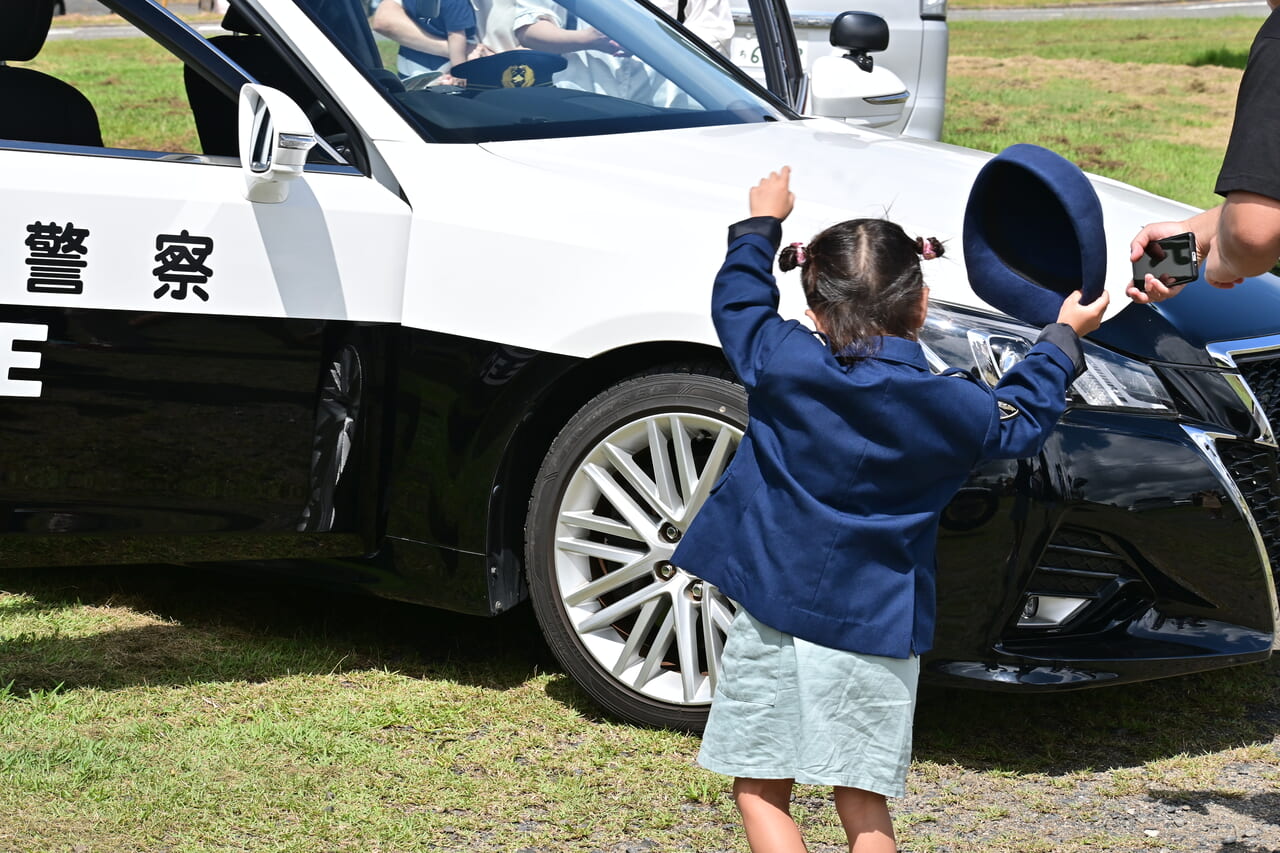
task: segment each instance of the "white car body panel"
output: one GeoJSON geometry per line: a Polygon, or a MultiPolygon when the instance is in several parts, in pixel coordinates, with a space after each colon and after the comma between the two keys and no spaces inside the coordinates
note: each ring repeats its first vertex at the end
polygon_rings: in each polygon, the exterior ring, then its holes
{"type": "MultiPolygon", "coordinates": [[[[0,167],[6,176],[6,203],[0,207],[0,232],[24,236],[30,222],[50,220],[88,230],[82,292],[73,296],[76,308],[170,312],[194,311],[244,316],[400,321],[409,207],[377,183],[359,175],[311,171],[293,183],[289,198],[281,204],[254,204],[244,198],[244,180],[240,168],[126,157],[89,157],[55,153],[0,151],[0,167]],[[213,240],[207,266],[214,271],[205,288],[207,302],[193,294],[179,301],[169,293],[156,296],[157,235],[185,232],[213,240]],[[56,206],[50,205],[50,185],[65,187],[56,206]],[[371,233],[377,235],[380,251],[368,252],[371,233]]],[[[10,250],[4,255],[9,274],[0,278],[0,300],[6,303],[66,307],[69,294],[28,291],[27,252],[10,250]]]]}

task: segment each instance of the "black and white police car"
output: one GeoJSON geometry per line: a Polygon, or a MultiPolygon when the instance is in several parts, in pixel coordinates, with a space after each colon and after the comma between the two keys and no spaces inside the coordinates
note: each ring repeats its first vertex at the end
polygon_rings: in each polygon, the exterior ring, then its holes
{"type": "MultiPolygon", "coordinates": [[[[987,155],[850,125],[902,105],[842,58],[804,72],[782,0],[751,0],[769,91],[639,0],[570,0],[573,15],[619,44],[610,93],[570,84],[559,68],[583,57],[504,53],[464,88],[400,80],[361,0],[234,0],[228,34],[204,35],[152,0],[106,0],[141,32],[116,66],[57,81],[59,40],[43,44],[48,0],[0,3],[0,197],[0,496],[4,565],[251,562],[426,605],[500,616],[531,600],[550,645],[569,672],[614,714],[648,724],[697,727],[709,705],[732,603],[668,559],[733,452],[746,420],[745,396],[722,360],[708,316],[710,280],[722,257],[725,225],[744,216],[746,189],[768,170],[791,163],[799,202],[787,238],[804,239],[836,219],[889,212],[910,231],[949,240],[947,257],[927,267],[934,305],[925,339],[936,365],[971,368],[993,381],[1038,332],[985,306],[968,287],[959,237],[967,191],[987,155]],[[173,97],[125,95],[162,79],[173,97]],[[831,118],[800,118],[798,104],[831,118]]],[[[1267,275],[1226,294],[1198,283],[1164,306],[1134,306],[1113,292],[1112,316],[1086,345],[1092,370],[1074,386],[1071,408],[1039,457],[981,467],[946,512],[940,548],[940,627],[926,675],[972,686],[1035,689],[1113,684],[1267,659],[1277,630],[1272,563],[1280,554],[1274,423],[1280,412],[1280,287],[1267,275]]],[[[1113,284],[1124,288],[1128,240],[1143,222],[1186,214],[1180,206],[1115,182],[1094,180],[1107,216],[1113,284]]],[[[784,313],[801,315],[799,286],[784,277],[784,313]]],[[[860,20],[837,40],[871,48],[860,20]]]]}

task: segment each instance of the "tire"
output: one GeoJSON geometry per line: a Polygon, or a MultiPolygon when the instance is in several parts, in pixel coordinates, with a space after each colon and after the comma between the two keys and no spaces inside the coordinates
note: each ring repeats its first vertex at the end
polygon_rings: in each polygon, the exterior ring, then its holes
{"type": "Polygon", "coordinates": [[[589,402],[566,425],[551,446],[536,480],[526,527],[526,564],[530,595],[543,636],[561,665],[601,706],[622,719],[651,726],[699,732],[706,720],[733,605],[717,589],[669,563],[676,544],[733,455],[747,422],[746,394],[731,378],[672,368],[617,383],[589,402]]]}

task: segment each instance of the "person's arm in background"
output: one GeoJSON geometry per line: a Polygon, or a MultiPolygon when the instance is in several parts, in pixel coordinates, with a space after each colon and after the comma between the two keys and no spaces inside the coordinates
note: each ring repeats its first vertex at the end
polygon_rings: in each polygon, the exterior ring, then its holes
{"type": "Polygon", "coordinates": [[[404,46],[437,56],[449,58],[449,47],[446,39],[424,32],[405,11],[401,2],[394,0],[383,0],[376,9],[370,23],[374,31],[404,46]]]}
{"type": "Polygon", "coordinates": [[[540,18],[530,24],[516,27],[516,39],[525,47],[550,53],[561,54],[582,50],[597,50],[618,56],[625,55],[618,44],[591,27],[569,30],[563,28],[550,19],[540,18]]]}

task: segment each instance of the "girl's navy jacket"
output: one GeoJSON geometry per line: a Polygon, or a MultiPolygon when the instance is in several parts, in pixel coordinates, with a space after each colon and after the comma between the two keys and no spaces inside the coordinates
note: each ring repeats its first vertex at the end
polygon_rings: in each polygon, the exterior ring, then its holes
{"type": "Polygon", "coordinates": [[[672,562],[715,585],[766,625],[823,646],[900,659],[931,648],[935,621],[935,546],[940,513],[979,462],[993,458],[1021,458],[1037,454],[1066,406],[1066,389],[1084,367],[1081,345],[1069,325],[1049,325],[1026,358],[1008,371],[994,390],[964,374],[932,374],[918,342],[885,336],[877,353],[846,367],[836,360],[826,343],[800,322],[780,318],[772,263],[782,236],[780,220],[756,217],[731,226],[729,252],[713,286],[713,319],[726,356],[749,394],[749,425],[733,460],[681,541],[672,562]]]}

